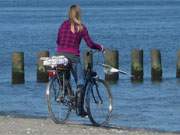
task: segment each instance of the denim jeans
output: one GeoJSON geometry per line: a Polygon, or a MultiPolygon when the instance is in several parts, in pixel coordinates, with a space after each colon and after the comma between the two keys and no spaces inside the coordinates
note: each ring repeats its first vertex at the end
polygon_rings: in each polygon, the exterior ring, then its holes
{"type": "Polygon", "coordinates": [[[78,63],[72,63],[72,67],[71,72],[73,76],[77,86],[80,85],[84,85],[85,83],[85,77],[83,69],[81,62],[76,62],[78,63]]]}
{"type": "Polygon", "coordinates": [[[70,59],[72,63],[72,67],[71,72],[73,76],[77,86],[80,85],[85,85],[85,77],[83,69],[79,56],[75,56],[72,54],[64,52],[60,52],[62,53],[57,53],[57,55],[63,55],[69,59],[70,59]]]}

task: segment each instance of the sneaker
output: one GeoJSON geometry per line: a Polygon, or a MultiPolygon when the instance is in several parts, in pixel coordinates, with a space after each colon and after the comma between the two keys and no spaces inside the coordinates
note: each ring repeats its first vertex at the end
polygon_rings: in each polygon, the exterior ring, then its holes
{"type": "Polygon", "coordinates": [[[85,110],[84,112],[84,108],[83,111],[82,111],[80,116],[83,117],[88,117],[88,114],[85,110]]]}

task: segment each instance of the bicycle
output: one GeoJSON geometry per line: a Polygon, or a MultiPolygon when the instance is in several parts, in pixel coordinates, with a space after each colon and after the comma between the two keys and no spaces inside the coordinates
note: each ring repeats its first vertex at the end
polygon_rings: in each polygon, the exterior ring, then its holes
{"type": "Polygon", "coordinates": [[[50,67],[51,68],[46,71],[48,71],[49,79],[50,79],[47,85],[46,92],[47,99],[48,105],[48,109],[51,119],[56,123],[65,123],[69,116],[72,111],[75,111],[78,116],[78,104],[76,104],[80,101],[83,101],[83,107],[84,109],[87,113],[89,119],[92,123],[93,125],[97,126],[101,126],[106,125],[109,121],[111,116],[112,110],[112,98],[111,91],[107,83],[103,80],[99,78],[96,72],[94,72],[90,64],[88,64],[87,69],[85,72],[85,85],[84,92],[83,96],[79,97],[78,96],[78,92],[80,91],[74,91],[71,86],[70,77],[71,62],[64,56],[54,56],[50,58],[42,58],[46,67],[50,67]],[[79,98],[84,98],[82,99],[77,99],[79,98]]]}

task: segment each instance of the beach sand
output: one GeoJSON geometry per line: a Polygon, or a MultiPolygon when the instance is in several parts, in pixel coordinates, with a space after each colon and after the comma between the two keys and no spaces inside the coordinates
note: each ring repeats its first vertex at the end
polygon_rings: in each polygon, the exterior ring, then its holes
{"type": "Polygon", "coordinates": [[[0,135],[97,135],[95,134],[102,135],[172,135],[176,133],[169,133],[154,131],[148,131],[144,129],[137,129],[119,128],[109,128],[95,127],[86,125],[72,124],[56,124],[48,118],[46,119],[25,118],[19,118],[7,116],[0,116],[0,135]]]}

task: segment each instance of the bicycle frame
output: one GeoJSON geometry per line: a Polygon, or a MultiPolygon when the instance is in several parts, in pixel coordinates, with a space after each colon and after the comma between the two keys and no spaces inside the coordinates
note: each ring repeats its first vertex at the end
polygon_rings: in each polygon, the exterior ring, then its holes
{"type": "MultiPolygon", "coordinates": [[[[62,77],[60,74],[57,68],[52,69],[48,70],[48,75],[50,79],[52,79],[57,78],[59,86],[61,86],[63,87],[59,90],[63,90],[62,91],[60,96],[65,97],[65,75],[66,74],[62,73],[62,77]]],[[[54,98],[56,98],[55,101],[58,97],[58,96],[54,98]]]]}
{"type": "Polygon", "coordinates": [[[52,68],[49,71],[47,68],[50,80],[47,86],[46,91],[47,98],[48,104],[48,110],[50,115],[52,119],[55,123],[64,123],[68,118],[71,111],[75,111],[77,115],[83,117],[88,115],[89,118],[92,123],[97,126],[103,125],[107,122],[109,121],[112,110],[112,96],[110,90],[110,89],[105,81],[99,78],[96,72],[94,72],[92,67],[90,63],[89,62],[87,68],[85,71],[85,83],[84,88],[82,87],[78,87],[79,89],[75,91],[73,91],[70,80],[69,75],[71,71],[71,64],[69,63],[65,65],[58,64],[58,62],[54,64],[54,59],[50,58],[46,58],[47,62],[46,60],[45,66],[52,68]],[[99,109],[103,111],[103,117],[103,118],[99,117],[96,112],[99,109]],[[106,93],[105,94],[102,92],[106,91],[106,93]],[[106,115],[104,115],[105,112],[106,115]],[[107,102],[108,104],[105,103],[107,102]]]}
{"type": "MultiPolygon", "coordinates": [[[[95,84],[96,89],[95,89],[98,96],[99,97],[96,97],[95,99],[95,92],[92,88],[91,90],[93,98],[95,102],[95,103],[99,103],[98,102],[97,98],[99,99],[102,104],[103,102],[103,101],[100,95],[100,93],[97,87],[98,87],[97,82],[96,84],[96,79],[98,79],[97,73],[92,71],[92,67],[90,63],[88,63],[87,70],[85,72],[85,87],[84,91],[85,89],[84,93],[86,93],[87,88],[86,88],[88,83],[91,82],[94,86],[95,84]]],[[[60,71],[62,72],[62,76],[57,67],[53,67],[55,68],[48,70],[48,74],[50,78],[51,79],[52,79],[56,77],[58,81],[58,83],[61,87],[62,86],[60,90],[62,91],[60,93],[62,94],[60,95],[63,99],[66,95],[66,86],[67,84],[65,74],[66,71],[64,70],[60,71]]],[[[71,91],[67,90],[68,94],[70,94],[70,92],[71,91]]],[[[55,100],[57,99],[59,95],[58,95],[55,100]]],[[[70,69],[66,69],[69,70],[70,72],[70,69]]],[[[85,98],[84,95],[83,98],[85,98]]],[[[95,53],[94,51],[93,53],[95,53]]]]}
{"type": "MultiPolygon", "coordinates": [[[[93,84],[95,84],[96,88],[96,92],[98,96],[99,100],[100,98],[101,103],[103,103],[103,101],[101,97],[98,89],[97,88],[98,86],[96,82],[96,79],[98,79],[97,73],[92,71],[92,68],[89,62],[87,68],[85,75],[86,80],[85,83],[86,81],[85,86],[85,94],[87,90],[87,88],[86,88],[88,83],[91,82],[93,84]]],[[[98,104],[96,97],[95,99],[95,95],[93,90],[91,87],[91,91],[93,98],[96,104],[97,102],[98,104]]]]}

